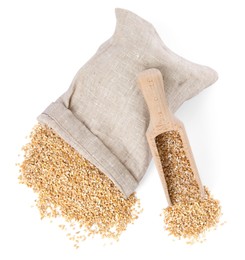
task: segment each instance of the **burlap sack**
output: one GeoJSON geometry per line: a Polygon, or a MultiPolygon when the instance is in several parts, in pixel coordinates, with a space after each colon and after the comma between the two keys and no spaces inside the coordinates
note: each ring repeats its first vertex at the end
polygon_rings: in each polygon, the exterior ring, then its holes
{"type": "Polygon", "coordinates": [[[136,85],[136,77],[138,73],[148,68],[158,68],[163,75],[165,84],[166,93],[171,110],[175,111],[183,102],[197,94],[202,90],[216,81],[218,75],[212,69],[192,63],[180,57],[169,50],[160,39],[154,28],[151,24],[129,11],[116,8],[117,25],[113,36],[99,48],[97,52],[77,73],[69,89],[55,102],[50,105],[38,118],[38,121],[51,127],[67,142],[104,173],[109,176],[112,180],[125,195],[129,196],[135,189],[144,175],[151,159],[151,154],[145,137],[145,133],[149,123],[149,114],[143,97],[136,85]]]}

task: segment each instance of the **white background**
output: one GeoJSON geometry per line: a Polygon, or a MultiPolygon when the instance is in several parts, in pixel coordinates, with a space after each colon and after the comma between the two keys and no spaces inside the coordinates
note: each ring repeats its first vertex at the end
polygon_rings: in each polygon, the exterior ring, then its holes
{"type": "Polygon", "coordinates": [[[0,154],[1,166],[0,173],[0,259],[71,259],[149,259],[219,259],[231,257],[235,259],[245,259],[244,242],[245,225],[244,206],[245,191],[244,150],[245,146],[244,133],[244,73],[245,47],[244,28],[245,24],[244,1],[232,0],[208,0],[202,1],[192,0],[152,0],[148,1],[116,0],[105,1],[97,0],[82,1],[24,0],[0,0],[0,111],[1,115],[0,154]],[[185,124],[203,183],[211,189],[216,198],[220,199],[227,224],[208,234],[206,243],[189,246],[180,241],[173,241],[163,230],[162,218],[158,215],[167,204],[155,167],[151,165],[137,192],[144,210],[139,219],[123,235],[119,243],[103,245],[104,241],[90,240],[82,244],[79,250],[75,250],[63,232],[54,225],[40,220],[36,209],[30,207],[33,200],[33,193],[24,186],[19,185],[17,180],[18,170],[15,166],[21,146],[26,142],[25,138],[36,121],[36,117],[50,103],[66,90],[76,72],[95,52],[101,43],[111,36],[115,27],[114,7],[125,8],[131,10],[152,23],[167,46],[177,53],[192,61],[213,67],[219,74],[218,82],[182,106],[177,115],[185,124]]]}

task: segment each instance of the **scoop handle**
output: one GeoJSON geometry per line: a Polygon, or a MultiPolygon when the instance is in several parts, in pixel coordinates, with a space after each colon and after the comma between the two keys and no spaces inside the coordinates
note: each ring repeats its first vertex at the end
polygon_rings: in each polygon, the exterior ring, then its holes
{"type": "Polygon", "coordinates": [[[150,122],[153,128],[157,127],[161,127],[163,125],[167,122],[173,119],[171,111],[169,109],[164,89],[164,85],[162,75],[158,69],[153,68],[144,71],[138,74],[137,80],[138,86],[143,94],[145,101],[147,104],[150,115],[150,122]]]}

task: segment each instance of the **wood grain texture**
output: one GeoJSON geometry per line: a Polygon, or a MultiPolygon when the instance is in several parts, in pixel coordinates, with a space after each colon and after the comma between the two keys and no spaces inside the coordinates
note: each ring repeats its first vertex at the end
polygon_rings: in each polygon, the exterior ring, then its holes
{"type": "Polygon", "coordinates": [[[168,131],[178,131],[181,137],[186,155],[189,161],[195,178],[198,184],[200,189],[201,195],[204,195],[204,189],[199,176],[197,168],[191,149],[190,145],[185,128],[182,122],[173,115],[168,106],[167,101],[165,96],[163,79],[161,72],[157,69],[152,68],[144,71],[139,74],[137,80],[138,85],[142,92],[148,107],[150,115],[150,123],[146,133],[146,135],[152,154],[153,158],[159,174],[166,196],[169,205],[172,205],[168,190],[167,184],[165,178],[161,162],[158,152],[155,140],[156,137],[161,134],[168,131]]]}

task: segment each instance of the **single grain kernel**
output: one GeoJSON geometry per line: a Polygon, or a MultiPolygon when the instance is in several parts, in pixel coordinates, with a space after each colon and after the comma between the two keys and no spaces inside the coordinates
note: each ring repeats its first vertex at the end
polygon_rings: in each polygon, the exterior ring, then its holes
{"type": "Polygon", "coordinates": [[[163,210],[164,216],[164,225],[169,234],[179,238],[185,238],[189,244],[199,241],[202,242],[204,238],[203,237],[207,231],[217,226],[221,215],[221,207],[219,201],[214,199],[210,194],[207,188],[205,186],[205,197],[201,196],[198,184],[196,180],[189,161],[186,155],[181,137],[178,131],[169,131],[157,136],[155,140],[163,169],[164,174],[167,185],[170,198],[173,205],[163,210]]]}
{"type": "Polygon", "coordinates": [[[19,182],[33,189],[38,196],[36,203],[42,218],[62,218],[65,222],[59,225],[60,229],[66,231],[68,238],[76,242],[85,240],[88,236],[99,235],[104,238],[111,238],[117,240],[126,229],[129,224],[133,223],[141,211],[140,202],[133,193],[127,200],[123,195],[109,178],[87,160],[79,155],[74,149],[61,138],[51,129],[46,126],[38,124],[33,130],[30,136],[30,142],[23,147],[24,155],[24,159],[20,166],[20,171],[19,182]],[[83,235],[78,234],[82,232],[83,235]]]}

